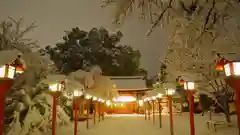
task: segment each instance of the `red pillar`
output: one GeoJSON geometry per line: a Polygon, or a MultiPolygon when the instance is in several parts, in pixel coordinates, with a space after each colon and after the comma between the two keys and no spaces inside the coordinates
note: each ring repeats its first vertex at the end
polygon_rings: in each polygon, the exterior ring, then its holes
{"type": "Polygon", "coordinates": [[[100,123],[101,119],[101,107],[99,102],[97,103],[98,107],[98,120],[100,123]]]}
{"type": "MultiPolygon", "coordinates": [[[[239,91],[235,91],[235,95],[236,93],[235,97],[235,101],[237,114],[238,125],[239,135],[240,135],[240,92],[239,91]]],[[[240,90],[240,89],[239,88],[239,90],[240,90]]]]}
{"type": "Polygon", "coordinates": [[[56,113],[56,109],[57,99],[56,94],[53,93],[52,96],[53,103],[52,108],[52,135],[56,135],[56,115],[57,117],[56,113]]]}
{"type": "Polygon", "coordinates": [[[170,134],[173,135],[174,135],[173,121],[173,117],[172,104],[172,96],[169,95],[168,98],[169,106],[169,110],[170,124],[170,134]]]}
{"type": "Polygon", "coordinates": [[[87,117],[86,124],[86,128],[89,129],[89,113],[90,105],[90,101],[88,99],[86,105],[87,113],[87,117]]]}
{"type": "Polygon", "coordinates": [[[6,94],[8,90],[12,85],[13,81],[12,83],[12,80],[1,80],[0,87],[0,135],[4,135],[4,112],[5,104],[6,94]]]}
{"type": "Polygon", "coordinates": [[[232,77],[228,78],[227,77],[226,81],[228,85],[234,89],[235,93],[235,98],[236,110],[237,114],[238,126],[238,134],[240,135],[240,79],[238,78],[230,78],[232,77]]]}
{"type": "Polygon", "coordinates": [[[193,94],[195,94],[191,91],[190,90],[188,94],[189,106],[189,111],[190,125],[190,135],[195,135],[195,130],[194,115],[194,99],[193,94]]]}
{"type": "Polygon", "coordinates": [[[78,106],[79,108],[77,101],[74,101],[74,135],[77,135],[78,127],[78,106]]]}
{"type": "Polygon", "coordinates": [[[96,104],[94,100],[93,103],[94,101],[93,105],[94,103],[94,107],[93,118],[94,124],[96,124],[96,104]]]}

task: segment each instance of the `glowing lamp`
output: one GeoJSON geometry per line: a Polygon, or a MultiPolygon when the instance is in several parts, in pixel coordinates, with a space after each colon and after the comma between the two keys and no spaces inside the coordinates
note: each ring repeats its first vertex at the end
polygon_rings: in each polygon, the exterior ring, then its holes
{"type": "Polygon", "coordinates": [[[20,74],[24,72],[24,67],[22,66],[16,66],[16,74],[20,74]]]}
{"type": "Polygon", "coordinates": [[[4,64],[1,68],[0,66],[0,76],[1,80],[2,78],[7,79],[13,79],[15,75],[16,69],[14,66],[11,66],[7,64],[5,66],[4,64]]]}
{"type": "Polygon", "coordinates": [[[85,97],[85,99],[91,99],[92,96],[87,94],[85,97]]]}
{"type": "Polygon", "coordinates": [[[139,106],[142,106],[143,104],[143,100],[139,100],[138,102],[139,106]]]}
{"type": "Polygon", "coordinates": [[[162,98],[163,94],[159,93],[158,93],[156,97],[158,98],[162,98]]]}
{"type": "Polygon", "coordinates": [[[216,61],[216,70],[223,71],[224,69],[224,65],[230,62],[226,60],[227,59],[222,58],[221,59],[216,61]]]}
{"type": "Polygon", "coordinates": [[[78,90],[75,90],[73,93],[74,98],[75,97],[79,97],[83,95],[83,92],[78,90]]]}
{"type": "Polygon", "coordinates": [[[99,97],[98,102],[101,102],[102,99],[101,100],[99,97]]]}
{"type": "Polygon", "coordinates": [[[185,82],[184,85],[184,89],[187,90],[195,90],[195,83],[193,82],[185,82]]]}
{"type": "Polygon", "coordinates": [[[93,101],[96,101],[97,99],[97,97],[93,97],[93,101]]]}
{"type": "Polygon", "coordinates": [[[167,89],[166,91],[166,95],[173,95],[175,92],[175,90],[173,89],[167,89]]]}
{"type": "Polygon", "coordinates": [[[111,104],[111,103],[108,99],[106,102],[107,107],[108,106],[112,105],[111,104]]]}
{"type": "Polygon", "coordinates": [[[156,100],[156,96],[154,96],[153,95],[152,100],[156,100]]]}
{"type": "Polygon", "coordinates": [[[240,76],[240,62],[236,61],[231,61],[233,62],[230,62],[224,65],[225,72],[226,76],[240,76]]]}
{"type": "Polygon", "coordinates": [[[53,84],[49,86],[49,90],[52,92],[59,92],[63,91],[64,87],[65,86],[61,83],[57,83],[53,84]]]}

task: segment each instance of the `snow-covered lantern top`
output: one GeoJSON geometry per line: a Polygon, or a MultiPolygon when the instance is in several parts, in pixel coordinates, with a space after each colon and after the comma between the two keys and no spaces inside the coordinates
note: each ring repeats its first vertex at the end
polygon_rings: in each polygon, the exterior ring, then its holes
{"type": "Polygon", "coordinates": [[[226,76],[236,76],[234,77],[239,76],[240,76],[240,61],[234,61],[230,62],[224,65],[225,72],[226,76]]]}
{"type": "Polygon", "coordinates": [[[216,65],[215,69],[219,71],[223,71],[224,69],[224,65],[228,63],[229,63],[229,61],[223,58],[218,59],[220,60],[216,60],[216,65]]]}
{"type": "Polygon", "coordinates": [[[66,80],[64,75],[52,74],[54,75],[49,75],[46,79],[42,80],[41,83],[49,85],[49,90],[50,94],[59,94],[63,92],[64,89],[65,91],[66,86],[66,82],[65,82],[66,80]]]}
{"type": "Polygon", "coordinates": [[[16,74],[20,74],[23,73],[24,69],[24,62],[22,58],[22,54],[19,53],[17,57],[11,65],[15,67],[16,69],[16,74]]]}
{"type": "Polygon", "coordinates": [[[185,82],[184,85],[184,89],[187,90],[191,91],[195,90],[195,83],[193,82],[185,82]]]}
{"type": "MultiPolygon", "coordinates": [[[[17,72],[16,73],[17,66],[12,64],[12,62],[16,61],[16,59],[18,59],[20,57],[18,51],[16,50],[13,50],[9,51],[1,51],[0,54],[0,58],[3,58],[1,59],[0,60],[0,78],[3,79],[13,79],[15,76],[17,72]]],[[[23,69],[21,69],[21,74],[23,71],[23,69]]]]}
{"type": "Polygon", "coordinates": [[[169,95],[170,96],[174,94],[175,92],[175,90],[173,89],[166,89],[166,95],[169,95]]]}

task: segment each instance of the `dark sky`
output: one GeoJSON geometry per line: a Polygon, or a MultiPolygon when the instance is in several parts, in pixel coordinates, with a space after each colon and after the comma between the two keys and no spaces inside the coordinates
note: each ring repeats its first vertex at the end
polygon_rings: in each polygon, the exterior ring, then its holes
{"type": "MultiPolygon", "coordinates": [[[[10,16],[17,19],[22,16],[26,23],[30,23],[35,20],[38,26],[29,36],[37,40],[39,40],[39,44],[44,47],[44,46],[54,44],[60,40],[64,34],[63,30],[64,31],[77,26],[80,28],[88,30],[93,27],[104,27],[108,29],[113,32],[116,30],[116,26],[111,23],[113,19],[114,10],[108,8],[102,9],[100,5],[101,0],[0,0],[0,21],[7,19],[8,16],[10,16]]],[[[159,28],[146,40],[144,36],[150,26],[148,21],[139,20],[137,15],[133,15],[129,17],[125,23],[120,29],[123,32],[124,36],[122,43],[131,44],[131,46],[135,48],[140,50],[142,55],[141,62],[141,66],[147,69],[150,75],[154,75],[159,68],[159,61],[163,54],[167,39],[167,33],[159,28]]]]}

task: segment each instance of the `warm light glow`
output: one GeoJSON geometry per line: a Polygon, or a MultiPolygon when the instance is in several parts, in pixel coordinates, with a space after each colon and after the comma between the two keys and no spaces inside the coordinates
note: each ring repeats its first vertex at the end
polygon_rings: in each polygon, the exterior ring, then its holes
{"type": "Polygon", "coordinates": [[[101,99],[99,97],[98,101],[101,102],[101,99]]]}
{"type": "Polygon", "coordinates": [[[23,66],[17,66],[16,69],[16,73],[19,74],[23,73],[24,71],[24,70],[23,66]]]}
{"type": "Polygon", "coordinates": [[[239,76],[240,74],[240,62],[233,62],[233,73],[235,76],[239,76]]]}
{"type": "Polygon", "coordinates": [[[85,99],[91,99],[92,96],[88,94],[85,96],[85,99]]]}
{"type": "Polygon", "coordinates": [[[112,105],[111,104],[111,103],[108,99],[106,102],[107,107],[108,106],[112,105]]]}
{"type": "Polygon", "coordinates": [[[13,79],[15,75],[15,72],[16,68],[12,66],[5,65],[1,67],[0,70],[0,78],[8,78],[13,79]]]}
{"type": "Polygon", "coordinates": [[[75,97],[79,97],[83,95],[83,92],[78,90],[75,90],[73,93],[74,98],[75,97]]]}
{"type": "Polygon", "coordinates": [[[113,88],[115,89],[116,88],[116,84],[113,84],[112,87],[113,88]]]}
{"type": "Polygon", "coordinates": [[[61,87],[60,89],[58,82],[57,84],[53,84],[49,86],[49,90],[53,92],[60,91],[61,91],[61,87]]]}
{"type": "Polygon", "coordinates": [[[145,100],[149,101],[152,99],[148,98],[145,100]]]}
{"type": "Polygon", "coordinates": [[[113,101],[116,102],[118,100],[115,98],[113,98],[113,101]]]}
{"type": "Polygon", "coordinates": [[[162,98],[163,94],[162,93],[158,93],[157,96],[157,98],[162,98]]]}
{"type": "Polygon", "coordinates": [[[97,97],[93,97],[93,101],[96,101],[97,99],[97,97]]]}
{"type": "Polygon", "coordinates": [[[101,102],[104,103],[106,101],[102,99],[101,102]]]}
{"type": "Polygon", "coordinates": [[[226,64],[224,66],[226,76],[230,76],[231,75],[230,64],[230,63],[226,64]]]}
{"type": "Polygon", "coordinates": [[[136,98],[132,96],[119,96],[118,99],[117,97],[115,102],[131,102],[136,101],[136,98]]]}
{"type": "Polygon", "coordinates": [[[156,97],[154,96],[153,95],[152,100],[156,100],[156,97]]]}
{"type": "Polygon", "coordinates": [[[120,104],[120,106],[123,106],[123,104],[120,104]]]}
{"type": "Polygon", "coordinates": [[[167,89],[166,92],[167,95],[173,95],[175,92],[175,90],[173,89],[167,89]]]}
{"type": "Polygon", "coordinates": [[[194,82],[185,82],[184,85],[184,89],[187,90],[194,90],[195,89],[195,85],[194,82]]]}
{"type": "Polygon", "coordinates": [[[143,104],[143,100],[139,100],[138,102],[139,106],[142,106],[143,104]]]}

